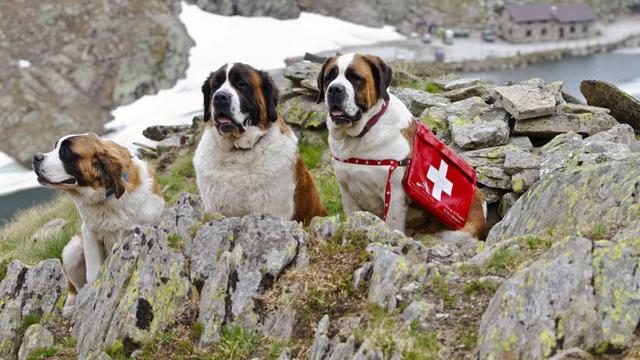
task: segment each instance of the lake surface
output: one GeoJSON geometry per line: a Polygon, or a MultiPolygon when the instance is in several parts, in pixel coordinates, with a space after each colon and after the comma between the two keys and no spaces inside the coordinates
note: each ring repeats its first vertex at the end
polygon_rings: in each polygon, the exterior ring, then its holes
{"type": "Polygon", "coordinates": [[[610,53],[601,53],[588,56],[567,58],[556,62],[547,62],[535,64],[525,68],[518,69],[464,74],[465,77],[477,77],[491,80],[501,85],[509,81],[521,81],[536,77],[541,78],[548,82],[560,80],[564,81],[564,90],[580,99],[584,99],[579,89],[581,80],[605,80],[618,86],[623,90],[640,99],[640,47],[631,49],[623,49],[610,53]]]}

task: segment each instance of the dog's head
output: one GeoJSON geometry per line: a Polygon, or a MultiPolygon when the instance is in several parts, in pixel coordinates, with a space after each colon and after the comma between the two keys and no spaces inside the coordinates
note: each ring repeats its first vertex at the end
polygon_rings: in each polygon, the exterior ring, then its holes
{"type": "Polygon", "coordinates": [[[256,127],[263,131],[269,128],[277,119],[278,90],[273,80],[266,72],[257,70],[249,65],[238,63],[224,65],[208,77],[202,87],[204,102],[204,122],[212,121],[220,134],[230,138],[239,138],[245,135],[252,127],[256,127]]]}
{"type": "Polygon", "coordinates": [[[126,148],[112,141],[103,140],[93,133],[64,136],[56,142],[55,147],[51,152],[35,154],[33,160],[33,168],[38,178],[39,183],[47,187],[75,192],[96,191],[100,194],[112,192],[116,198],[120,198],[126,191],[125,186],[127,170],[131,161],[132,156],[126,148]]]}
{"type": "Polygon", "coordinates": [[[318,103],[325,101],[332,121],[336,126],[346,125],[350,127],[362,119],[363,115],[382,99],[387,102],[389,98],[388,88],[392,77],[392,70],[386,63],[377,56],[356,54],[347,54],[333,57],[326,60],[317,78],[318,87],[320,90],[318,103]]]}

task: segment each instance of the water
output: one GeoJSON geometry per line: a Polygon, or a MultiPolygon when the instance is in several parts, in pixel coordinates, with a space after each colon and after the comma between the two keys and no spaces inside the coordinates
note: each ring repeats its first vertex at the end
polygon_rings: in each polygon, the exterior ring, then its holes
{"type": "Polygon", "coordinates": [[[56,191],[40,187],[41,188],[36,188],[23,190],[7,195],[0,197],[0,226],[11,219],[15,214],[21,210],[29,208],[37,204],[51,200],[57,195],[56,191]]]}
{"type": "Polygon", "coordinates": [[[497,84],[503,84],[509,81],[521,81],[536,77],[541,78],[548,82],[560,80],[564,81],[563,90],[579,98],[584,99],[579,89],[581,80],[604,80],[616,85],[633,96],[640,99],[640,47],[632,49],[624,49],[610,53],[601,53],[588,56],[568,58],[555,62],[549,62],[534,64],[528,67],[518,69],[464,74],[465,77],[475,77],[492,80],[497,84]]]}

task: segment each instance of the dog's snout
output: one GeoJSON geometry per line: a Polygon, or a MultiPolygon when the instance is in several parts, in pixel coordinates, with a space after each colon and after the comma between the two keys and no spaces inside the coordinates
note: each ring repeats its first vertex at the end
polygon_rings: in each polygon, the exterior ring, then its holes
{"type": "Polygon", "coordinates": [[[45,157],[45,155],[41,153],[38,153],[34,155],[33,160],[33,168],[37,170],[44,159],[45,157]]]}
{"type": "Polygon", "coordinates": [[[231,96],[228,92],[222,91],[223,92],[218,92],[214,95],[213,100],[214,106],[229,105],[231,104],[231,96]]]}
{"type": "Polygon", "coordinates": [[[342,96],[346,91],[345,87],[343,85],[335,84],[337,85],[332,85],[328,88],[328,92],[329,96],[342,96]]]}

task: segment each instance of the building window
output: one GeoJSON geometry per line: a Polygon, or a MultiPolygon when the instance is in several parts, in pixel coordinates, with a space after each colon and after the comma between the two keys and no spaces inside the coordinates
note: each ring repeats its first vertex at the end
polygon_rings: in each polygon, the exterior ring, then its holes
{"type": "Polygon", "coordinates": [[[531,30],[527,30],[526,32],[526,36],[529,37],[533,36],[532,35],[532,31],[531,30]]]}
{"type": "Polygon", "coordinates": [[[575,27],[573,24],[570,28],[570,32],[573,33],[575,33],[575,27]]]}
{"type": "Polygon", "coordinates": [[[584,33],[588,32],[589,25],[588,24],[584,24],[582,29],[584,33]]]}
{"type": "Polygon", "coordinates": [[[547,30],[546,28],[542,28],[541,30],[541,34],[542,36],[546,36],[547,34],[547,30]]]}

